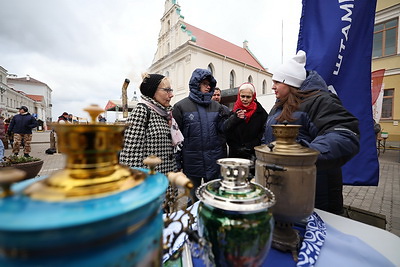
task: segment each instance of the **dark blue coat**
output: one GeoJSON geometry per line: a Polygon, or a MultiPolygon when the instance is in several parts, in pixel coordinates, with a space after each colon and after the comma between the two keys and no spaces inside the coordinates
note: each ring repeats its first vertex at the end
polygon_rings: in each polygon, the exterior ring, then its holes
{"type": "MultiPolygon", "coordinates": [[[[320,153],[317,164],[326,168],[329,168],[341,166],[359,152],[359,131],[357,118],[344,108],[340,100],[336,95],[329,92],[325,82],[321,76],[315,71],[310,71],[306,79],[303,83],[299,90],[307,93],[315,91],[315,94],[304,99],[296,112],[292,115],[297,120],[288,123],[301,125],[298,137],[298,141],[303,145],[319,151],[320,153]]],[[[276,119],[281,113],[283,109],[274,107],[269,114],[264,137],[265,139],[264,143],[269,143],[274,141],[271,125],[279,124],[276,119]]]]}
{"type": "Polygon", "coordinates": [[[37,122],[35,118],[29,113],[26,113],[22,114],[18,114],[13,117],[9,126],[8,131],[11,132],[18,134],[32,134],[32,129],[36,127],[37,127],[37,122]]]}
{"type": "Polygon", "coordinates": [[[184,137],[184,141],[182,150],[178,158],[178,169],[182,168],[184,173],[198,186],[202,177],[206,181],[219,178],[220,168],[216,161],[221,158],[225,157],[224,146],[219,136],[223,131],[223,124],[227,116],[222,105],[215,101],[211,100],[216,84],[216,81],[208,70],[196,69],[193,73],[189,83],[190,92],[188,97],[183,99],[174,105],[173,116],[177,123],[184,137]],[[209,93],[200,93],[200,83],[204,78],[209,78],[211,89],[209,93]]]}
{"type": "MultiPolygon", "coordinates": [[[[340,167],[348,161],[359,152],[359,131],[357,118],[344,108],[340,100],[336,95],[329,92],[326,84],[322,77],[315,71],[309,71],[306,79],[301,86],[299,90],[305,93],[316,92],[310,96],[304,98],[297,111],[291,115],[297,120],[289,123],[294,124],[301,125],[297,141],[304,146],[314,149],[320,152],[317,162],[317,177],[316,186],[315,207],[332,213],[341,214],[343,207],[342,184],[342,175],[340,167]]],[[[274,141],[271,125],[279,124],[276,119],[283,110],[279,107],[274,107],[269,114],[264,137],[264,142],[267,143],[274,141]]]]}

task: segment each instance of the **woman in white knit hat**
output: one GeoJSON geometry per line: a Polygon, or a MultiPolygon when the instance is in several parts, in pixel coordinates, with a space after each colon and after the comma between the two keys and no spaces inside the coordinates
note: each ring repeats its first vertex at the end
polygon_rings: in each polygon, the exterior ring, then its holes
{"type": "Polygon", "coordinates": [[[359,152],[359,131],[357,118],[344,108],[339,98],[334,94],[330,93],[324,80],[316,71],[309,71],[305,70],[306,56],[305,52],[300,50],[294,57],[277,68],[272,77],[273,83],[272,88],[275,92],[277,100],[269,115],[264,136],[264,143],[274,142],[271,125],[280,124],[284,122],[301,125],[297,141],[304,146],[320,151],[317,162],[317,178],[315,207],[332,213],[341,214],[343,210],[342,179],[341,166],[359,152]]]}

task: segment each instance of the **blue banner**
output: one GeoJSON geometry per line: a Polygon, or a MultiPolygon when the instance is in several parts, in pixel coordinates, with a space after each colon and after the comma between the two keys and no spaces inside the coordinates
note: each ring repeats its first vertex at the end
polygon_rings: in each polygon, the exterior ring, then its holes
{"type": "Polygon", "coordinates": [[[376,142],[373,127],[371,96],[371,67],[374,23],[376,0],[303,0],[303,5],[297,50],[304,50],[307,54],[307,60],[306,69],[315,70],[325,79],[327,85],[335,90],[346,108],[359,119],[360,134],[360,151],[353,159],[343,166],[343,183],[350,185],[377,185],[379,180],[379,164],[377,156],[376,142]]]}

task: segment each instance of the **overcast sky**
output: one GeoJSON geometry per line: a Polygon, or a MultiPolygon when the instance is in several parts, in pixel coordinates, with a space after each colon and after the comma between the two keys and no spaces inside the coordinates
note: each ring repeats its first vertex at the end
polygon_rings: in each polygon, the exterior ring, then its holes
{"type": "MultiPolygon", "coordinates": [[[[33,78],[45,83],[52,89],[53,121],[65,111],[81,117],[87,117],[82,110],[89,104],[94,103],[104,107],[109,99],[120,99],[123,81],[128,77],[131,81],[128,90],[128,97],[132,98],[134,89],[140,85],[140,75],[151,65],[157,46],[157,41],[160,28],[160,19],[164,11],[164,0],[114,0],[110,1],[88,0],[14,0],[2,2],[0,13],[0,65],[10,73],[22,77],[29,75],[33,78]]],[[[295,54],[301,9],[301,0],[287,0],[283,1],[269,0],[227,0],[223,1],[209,0],[196,1],[190,0],[178,0],[186,22],[235,44],[241,47],[244,40],[248,40],[250,49],[263,65],[271,70],[282,62],[282,24],[283,26],[283,60],[295,54]]],[[[113,118],[109,111],[109,119],[113,118]]]]}

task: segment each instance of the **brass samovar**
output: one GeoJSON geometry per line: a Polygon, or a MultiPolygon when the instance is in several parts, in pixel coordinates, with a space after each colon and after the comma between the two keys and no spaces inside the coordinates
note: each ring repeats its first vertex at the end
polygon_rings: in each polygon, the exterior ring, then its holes
{"type": "Polygon", "coordinates": [[[54,172],[50,176],[27,180],[17,183],[23,176],[14,172],[0,172],[0,185],[4,188],[0,192],[0,266],[157,266],[161,266],[163,253],[162,234],[164,225],[162,207],[168,181],[165,175],[154,171],[155,165],[161,161],[153,156],[145,160],[150,169],[126,167],[118,163],[118,152],[122,147],[125,124],[100,123],[95,119],[104,110],[97,106],[91,106],[86,109],[93,121],[87,124],[52,123],[57,134],[59,151],[66,154],[66,165],[64,169],[54,172]]]}
{"type": "Polygon", "coordinates": [[[275,248],[285,251],[291,251],[295,259],[297,259],[297,250],[300,244],[300,238],[298,232],[293,229],[293,225],[306,219],[312,214],[314,207],[316,179],[316,162],[319,152],[309,148],[304,147],[297,143],[296,139],[300,125],[273,125],[273,131],[276,141],[269,144],[255,147],[256,154],[255,175],[256,182],[268,188],[275,194],[276,200],[276,204],[271,208],[275,221],[275,226],[272,245],[275,248]]]}

